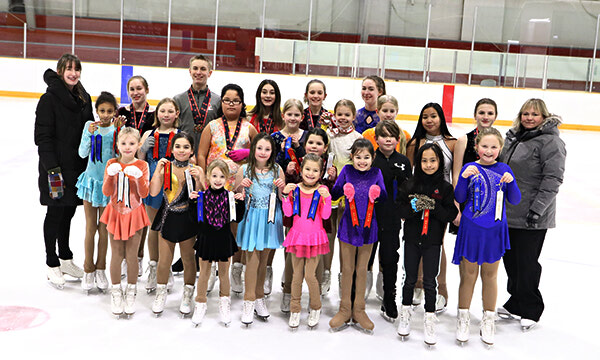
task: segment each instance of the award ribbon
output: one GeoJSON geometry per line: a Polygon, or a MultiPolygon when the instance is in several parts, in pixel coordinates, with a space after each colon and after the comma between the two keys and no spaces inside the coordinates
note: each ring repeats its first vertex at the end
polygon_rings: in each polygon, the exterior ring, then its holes
{"type": "Polygon", "coordinates": [[[91,140],[91,150],[90,155],[91,161],[95,163],[96,161],[101,162],[102,162],[102,135],[98,134],[99,135],[94,135],[92,134],[90,138],[91,140]]]}
{"type": "Polygon", "coordinates": [[[292,216],[296,216],[295,215],[301,216],[300,205],[300,190],[298,185],[293,191],[293,212],[292,216]]]}
{"type": "Polygon", "coordinates": [[[327,180],[329,177],[328,171],[333,165],[333,163],[335,156],[333,152],[331,152],[330,154],[329,152],[325,170],[325,174],[323,177],[323,179],[327,180]]]}
{"type": "Polygon", "coordinates": [[[234,197],[234,193],[232,191],[228,191],[229,208],[230,216],[230,222],[232,222],[236,221],[237,214],[236,213],[236,202],[234,197]]]}
{"type": "Polygon", "coordinates": [[[188,197],[192,195],[191,194],[194,190],[194,186],[191,174],[190,173],[190,169],[185,169],[184,172],[186,182],[188,193],[188,197]]]}
{"type": "Polygon", "coordinates": [[[498,184],[499,188],[496,194],[495,218],[495,221],[502,221],[503,214],[504,198],[504,192],[502,189],[502,183],[498,184]]]}
{"type": "Polygon", "coordinates": [[[289,148],[286,155],[289,156],[289,157],[294,164],[295,165],[295,169],[297,173],[300,173],[300,166],[299,164],[300,162],[295,153],[294,149],[290,148],[289,148]]]}
{"type": "Polygon", "coordinates": [[[229,128],[228,123],[225,117],[222,117],[222,120],[224,128],[224,136],[225,136],[227,152],[228,152],[234,149],[233,148],[236,142],[240,132],[242,121],[241,119],[237,120],[236,127],[234,131],[233,137],[230,139],[230,132],[229,128]]]}
{"type": "Polygon", "coordinates": [[[130,188],[129,179],[122,170],[118,174],[117,200],[117,202],[123,202],[126,207],[131,208],[130,201],[130,188]]]}
{"type": "Polygon", "coordinates": [[[292,138],[290,135],[285,141],[285,145],[284,149],[285,155],[285,159],[288,160],[291,158],[289,152],[292,148],[292,138]]]}
{"type": "Polygon", "coordinates": [[[428,232],[428,228],[430,211],[429,209],[425,209],[424,211],[423,209],[423,226],[421,235],[427,235],[428,232]]]}
{"type": "Polygon", "coordinates": [[[270,223],[274,224],[275,217],[276,201],[277,197],[275,191],[276,188],[274,184],[274,180],[276,179],[276,174],[275,169],[277,169],[277,167],[275,167],[273,174],[273,179],[272,189],[271,193],[269,197],[268,216],[268,223],[270,223]]]}
{"type": "Polygon", "coordinates": [[[198,222],[204,222],[204,204],[203,206],[204,198],[204,193],[203,191],[199,191],[198,193],[197,204],[197,216],[198,222]]]}
{"type": "Polygon", "coordinates": [[[122,127],[117,127],[114,132],[113,135],[113,150],[115,154],[118,154],[117,140],[119,132],[120,132],[122,127]]]}
{"type": "Polygon", "coordinates": [[[481,188],[482,186],[482,181],[481,174],[479,174],[474,176],[473,180],[473,213],[477,213],[481,212],[482,208],[482,201],[483,193],[481,188]]]}
{"type": "MultiPolygon", "coordinates": [[[[160,157],[159,150],[159,145],[160,145],[159,141],[160,135],[158,131],[155,131],[154,134],[155,141],[153,149],[153,159],[157,161],[160,157]]],[[[170,158],[171,157],[171,153],[172,141],[175,134],[174,132],[170,132],[169,134],[166,152],[165,156],[166,158],[170,158]]]]}
{"type": "Polygon", "coordinates": [[[164,166],[164,189],[165,191],[169,190],[169,192],[172,188],[172,183],[171,185],[172,179],[172,164],[171,162],[167,162],[164,166]]]}
{"type": "Polygon", "coordinates": [[[369,200],[367,211],[365,219],[364,228],[370,228],[373,216],[374,206],[374,202],[373,202],[369,200]]]}
{"type": "Polygon", "coordinates": [[[191,87],[187,90],[188,99],[194,122],[195,125],[194,130],[197,132],[202,132],[210,105],[211,99],[211,93],[208,87],[206,89],[206,94],[199,109],[196,100],[191,87]]]}
{"type": "Polygon", "coordinates": [[[315,219],[317,210],[321,196],[319,192],[315,189],[308,213],[308,218],[313,220],[314,221],[315,219]]]}
{"type": "Polygon", "coordinates": [[[359,226],[359,222],[357,212],[355,201],[355,199],[352,199],[352,201],[349,201],[349,205],[352,223],[352,226],[359,226]]]}
{"type": "Polygon", "coordinates": [[[136,119],[136,112],[133,103],[131,105],[131,113],[134,127],[141,133],[143,131],[141,131],[145,122],[149,109],[149,105],[146,101],[146,103],[142,112],[139,122],[136,119]]]}

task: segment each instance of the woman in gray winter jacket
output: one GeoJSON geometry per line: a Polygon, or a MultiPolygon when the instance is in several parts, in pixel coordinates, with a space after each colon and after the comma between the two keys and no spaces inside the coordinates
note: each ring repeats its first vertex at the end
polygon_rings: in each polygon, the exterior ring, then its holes
{"type": "Polygon", "coordinates": [[[511,167],[522,195],[521,203],[515,205],[507,204],[506,211],[508,223],[511,249],[506,251],[503,259],[508,278],[507,287],[510,297],[503,307],[498,309],[499,316],[503,318],[520,319],[523,330],[527,330],[536,325],[544,309],[544,304],[539,288],[541,266],[538,261],[541,252],[547,229],[555,227],[556,196],[563,181],[566,153],[565,145],[559,136],[558,126],[561,122],[560,117],[549,113],[543,99],[529,99],[523,105],[511,129],[507,132],[505,144],[500,159],[511,167]]]}

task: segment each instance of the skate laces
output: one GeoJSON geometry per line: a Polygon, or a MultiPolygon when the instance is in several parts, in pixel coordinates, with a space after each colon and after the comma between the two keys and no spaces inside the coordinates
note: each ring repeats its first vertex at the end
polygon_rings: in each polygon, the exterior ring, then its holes
{"type": "Polygon", "coordinates": [[[458,327],[458,331],[462,333],[466,333],[468,332],[470,319],[468,314],[464,315],[466,316],[459,316],[458,327]]]}
{"type": "Polygon", "coordinates": [[[251,312],[253,307],[253,305],[251,301],[244,301],[243,306],[243,313],[246,314],[251,312]]]}
{"type": "Polygon", "coordinates": [[[439,321],[435,315],[433,316],[428,316],[426,315],[424,323],[425,332],[428,334],[435,334],[435,327],[433,326],[436,324],[434,323],[439,321]]]}
{"type": "Polygon", "coordinates": [[[408,324],[410,320],[411,315],[409,309],[403,309],[400,311],[399,318],[400,323],[404,324],[408,324]]]}
{"type": "Polygon", "coordinates": [[[481,324],[482,331],[487,334],[493,334],[495,331],[495,326],[494,315],[484,315],[481,324]]]}

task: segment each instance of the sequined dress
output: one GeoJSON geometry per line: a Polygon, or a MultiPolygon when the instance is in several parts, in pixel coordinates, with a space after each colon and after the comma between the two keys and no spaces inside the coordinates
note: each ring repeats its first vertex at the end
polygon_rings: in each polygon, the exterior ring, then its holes
{"type": "MultiPolygon", "coordinates": [[[[157,164],[160,159],[166,157],[166,154],[170,132],[165,134],[159,133],[159,141],[158,156],[155,160],[153,156],[154,147],[150,148],[145,155],[145,159],[149,166],[150,175],[150,179],[151,179],[156,169],[157,164]]],[[[148,195],[144,200],[144,204],[151,207],[155,209],[159,209],[162,203],[163,197],[163,190],[161,189],[160,193],[156,196],[148,195]]],[[[153,137],[157,129],[155,129],[148,135],[153,137]]],[[[169,160],[173,160],[172,154],[168,159],[169,160]]],[[[176,130],[177,134],[180,130],[176,130]]]]}

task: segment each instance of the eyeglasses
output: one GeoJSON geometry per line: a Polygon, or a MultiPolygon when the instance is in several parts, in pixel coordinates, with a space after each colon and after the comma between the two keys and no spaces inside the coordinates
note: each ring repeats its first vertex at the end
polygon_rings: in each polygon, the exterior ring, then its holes
{"type": "Polygon", "coordinates": [[[227,99],[221,99],[221,101],[223,104],[234,105],[239,105],[243,102],[239,99],[235,99],[233,100],[227,99]]]}

